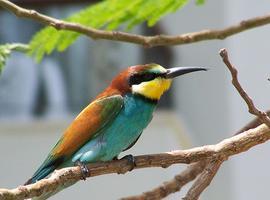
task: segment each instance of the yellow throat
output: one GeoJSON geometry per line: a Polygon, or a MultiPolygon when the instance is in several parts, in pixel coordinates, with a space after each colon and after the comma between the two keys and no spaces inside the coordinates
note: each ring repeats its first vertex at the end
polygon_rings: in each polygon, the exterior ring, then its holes
{"type": "Polygon", "coordinates": [[[169,89],[172,81],[171,79],[167,79],[159,77],[151,81],[145,82],[143,82],[137,85],[133,85],[132,88],[132,92],[135,93],[142,95],[150,99],[155,100],[159,100],[162,94],[169,89]]]}

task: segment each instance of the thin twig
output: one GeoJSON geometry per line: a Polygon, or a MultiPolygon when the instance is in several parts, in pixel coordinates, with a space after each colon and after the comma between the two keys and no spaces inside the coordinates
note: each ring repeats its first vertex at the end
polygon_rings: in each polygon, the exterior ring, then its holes
{"type": "Polygon", "coordinates": [[[2,48],[6,48],[11,51],[16,51],[25,53],[26,52],[30,50],[30,49],[29,45],[21,43],[6,43],[8,44],[0,45],[0,49],[2,46],[2,48]]]}
{"type": "Polygon", "coordinates": [[[267,114],[267,113],[261,111],[256,108],[252,100],[245,91],[240,84],[237,77],[238,73],[237,69],[233,66],[229,60],[227,51],[225,50],[227,49],[221,49],[220,52],[220,56],[222,57],[223,61],[229,70],[230,70],[232,78],[232,83],[238,92],[247,104],[249,110],[248,111],[252,114],[256,116],[264,123],[269,127],[270,127],[270,119],[267,114]]]}
{"type": "Polygon", "coordinates": [[[197,200],[206,187],[208,187],[213,179],[217,172],[224,160],[225,159],[214,159],[210,161],[210,162],[203,171],[195,182],[191,187],[184,198],[182,199],[185,200],[197,200]]]}
{"type": "Polygon", "coordinates": [[[126,197],[121,199],[124,200],[151,200],[149,199],[156,200],[161,199],[175,192],[176,192],[180,191],[183,186],[192,181],[203,171],[206,165],[206,161],[200,161],[200,162],[192,164],[179,174],[175,176],[172,180],[165,182],[161,185],[155,188],[150,191],[145,192],[140,195],[126,197]]]}
{"type": "MultiPolygon", "coordinates": [[[[208,145],[187,150],[179,150],[166,153],[148,155],[136,156],[135,161],[136,165],[134,169],[150,167],[167,167],[173,164],[180,163],[191,163],[213,158],[214,157],[220,157],[225,158],[246,151],[252,147],[270,139],[270,129],[264,124],[240,134],[224,140],[214,145],[208,145]]],[[[34,184],[23,186],[13,189],[0,189],[0,199],[16,199],[16,200],[35,197],[48,192],[54,193],[67,185],[69,186],[81,179],[81,171],[79,167],[71,167],[55,171],[50,178],[41,180],[34,184]]],[[[127,173],[132,167],[126,159],[106,162],[100,163],[95,163],[87,165],[89,169],[89,177],[112,173],[127,173]]]]}
{"type": "MultiPolygon", "coordinates": [[[[235,133],[235,135],[245,131],[256,127],[262,124],[263,122],[257,117],[251,121],[245,125],[245,126],[235,133]]],[[[266,114],[268,115],[269,118],[270,114],[270,110],[269,110],[267,112],[266,110],[266,114]]]]}
{"type": "Polygon", "coordinates": [[[253,18],[246,20],[244,20],[237,24],[227,27],[223,29],[215,29],[203,30],[196,32],[187,33],[179,35],[172,36],[166,35],[146,36],[117,31],[106,31],[93,28],[78,24],[79,23],[68,22],[51,17],[40,13],[34,10],[25,9],[14,4],[7,0],[0,0],[0,6],[8,10],[14,14],[19,17],[28,18],[36,21],[45,25],[51,26],[59,30],[67,30],[77,32],[85,35],[93,39],[101,39],[118,41],[131,43],[145,46],[146,47],[162,46],[171,45],[179,45],[193,43],[206,40],[211,40],[218,39],[222,40],[228,37],[241,32],[257,27],[269,24],[270,22],[270,14],[253,18]]]}

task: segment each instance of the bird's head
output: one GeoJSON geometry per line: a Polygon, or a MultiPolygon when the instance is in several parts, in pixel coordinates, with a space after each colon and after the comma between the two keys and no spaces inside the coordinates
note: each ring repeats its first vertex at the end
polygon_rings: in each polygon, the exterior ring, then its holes
{"type": "Polygon", "coordinates": [[[206,68],[194,67],[178,67],[167,69],[157,64],[148,64],[144,65],[140,65],[132,66],[126,69],[113,79],[111,86],[119,91],[123,94],[130,92],[134,94],[142,95],[148,99],[155,100],[159,100],[163,93],[169,89],[173,78],[184,74],[193,72],[198,71],[206,71],[206,68]]]}

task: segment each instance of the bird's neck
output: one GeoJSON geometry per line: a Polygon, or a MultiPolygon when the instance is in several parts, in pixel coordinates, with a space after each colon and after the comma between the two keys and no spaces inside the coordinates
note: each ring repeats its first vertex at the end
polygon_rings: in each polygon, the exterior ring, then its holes
{"type": "Polygon", "coordinates": [[[135,95],[131,93],[126,93],[128,94],[124,95],[124,109],[126,114],[129,113],[131,117],[132,116],[135,115],[148,116],[147,118],[146,116],[147,120],[149,116],[152,116],[152,114],[156,107],[157,103],[157,101],[154,101],[150,99],[148,99],[140,95],[135,95]]]}
{"type": "Polygon", "coordinates": [[[132,93],[134,94],[129,93],[128,95],[132,95],[133,97],[138,99],[146,103],[154,105],[157,105],[158,101],[157,99],[152,99],[138,93],[132,93]]]}

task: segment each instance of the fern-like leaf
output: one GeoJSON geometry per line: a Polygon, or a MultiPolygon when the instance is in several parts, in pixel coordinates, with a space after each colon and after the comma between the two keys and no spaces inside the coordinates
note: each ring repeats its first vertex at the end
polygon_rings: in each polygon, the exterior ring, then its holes
{"type": "MultiPolygon", "coordinates": [[[[128,0],[105,0],[80,11],[65,19],[66,21],[78,23],[87,26],[99,29],[113,30],[124,24],[128,30],[146,20],[149,26],[153,26],[161,17],[178,9],[183,7],[188,1],[188,0],[140,0],[126,1],[128,0]]],[[[54,50],[63,51],[73,43],[77,39],[80,34],[75,32],[67,31],[58,31],[51,27],[48,27],[43,29],[34,36],[31,41],[30,44],[31,49],[30,54],[34,56],[39,61],[43,58],[44,54],[50,54],[54,50]]]]}

